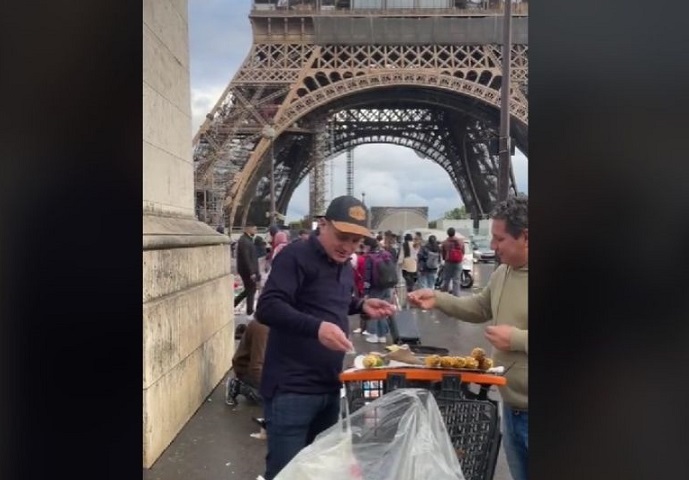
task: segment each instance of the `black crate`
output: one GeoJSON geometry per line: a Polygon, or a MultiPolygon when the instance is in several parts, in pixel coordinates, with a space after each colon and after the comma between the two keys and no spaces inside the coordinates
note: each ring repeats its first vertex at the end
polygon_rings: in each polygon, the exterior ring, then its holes
{"type": "Polygon", "coordinates": [[[345,385],[350,411],[354,411],[385,394],[398,388],[420,388],[428,390],[433,394],[444,421],[453,446],[456,450],[461,467],[466,480],[493,480],[501,439],[499,410],[497,402],[488,398],[489,385],[480,385],[477,391],[469,385],[461,381],[461,375],[455,374],[443,375],[442,381],[407,380],[404,374],[389,373],[386,380],[345,381],[345,385]]]}

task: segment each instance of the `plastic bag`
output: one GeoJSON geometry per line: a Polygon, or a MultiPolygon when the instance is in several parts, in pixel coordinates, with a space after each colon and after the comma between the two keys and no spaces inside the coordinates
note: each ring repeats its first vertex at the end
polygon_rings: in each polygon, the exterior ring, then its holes
{"type": "Polygon", "coordinates": [[[465,480],[435,399],[429,391],[422,389],[397,389],[364,406],[334,426],[321,433],[312,444],[304,449],[276,476],[275,480],[410,480],[422,479],[445,480],[465,480]]]}

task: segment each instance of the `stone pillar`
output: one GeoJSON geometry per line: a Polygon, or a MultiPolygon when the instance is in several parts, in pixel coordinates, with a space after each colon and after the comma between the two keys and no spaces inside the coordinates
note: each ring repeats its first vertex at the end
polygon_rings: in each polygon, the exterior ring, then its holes
{"type": "Polygon", "coordinates": [[[144,0],[143,145],[144,182],[143,195],[143,466],[149,468],[170,443],[229,369],[234,347],[233,280],[230,270],[229,238],[195,219],[190,95],[187,0],[144,0]]]}

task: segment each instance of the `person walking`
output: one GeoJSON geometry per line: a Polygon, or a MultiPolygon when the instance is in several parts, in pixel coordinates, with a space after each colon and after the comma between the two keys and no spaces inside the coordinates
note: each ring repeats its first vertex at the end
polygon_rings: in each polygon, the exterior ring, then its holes
{"type": "Polygon", "coordinates": [[[394,312],[394,306],[381,299],[361,299],[353,295],[354,277],[349,259],[363,237],[371,235],[367,227],[369,213],[361,201],[351,196],[341,196],[332,200],[324,217],[318,218],[318,234],[311,235],[308,240],[288,244],[273,259],[272,269],[258,303],[256,317],[270,328],[260,392],[264,402],[264,414],[268,438],[265,480],[272,480],[299,451],[312,442],[318,434],[336,423],[339,415],[341,383],[339,379],[345,353],[354,349],[347,336],[349,329],[348,315],[367,313],[372,319],[388,316],[394,312]]]}
{"type": "Polygon", "coordinates": [[[464,254],[464,241],[456,237],[455,228],[451,227],[447,229],[448,238],[441,244],[442,259],[444,260],[443,271],[443,276],[442,291],[446,292],[450,291],[450,283],[452,286],[452,294],[458,297],[460,290],[460,280],[462,269],[462,262],[464,254]]]}
{"type": "MultiPolygon", "coordinates": [[[[369,249],[363,241],[359,246],[359,249],[357,253],[357,263],[354,269],[355,288],[357,296],[361,297],[365,297],[364,278],[366,267],[366,260],[369,249]]],[[[357,334],[369,335],[368,330],[367,332],[368,318],[363,312],[360,316],[360,320],[359,327],[353,330],[352,333],[357,334]]]]}
{"type": "Polygon", "coordinates": [[[436,279],[441,260],[441,256],[440,247],[435,236],[434,235],[430,235],[426,244],[422,246],[419,252],[417,265],[419,274],[419,284],[420,288],[435,288],[436,279]]]}
{"type": "Polygon", "coordinates": [[[415,232],[413,239],[413,248],[418,252],[424,244],[423,237],[421,233],[422,232],[415,232]]]}
{"type": "Polygon", "coordinates": [[[469,296],[459,297],[429,289],[418,290],[409,294],[408,299],[412,305],[425,309],[437,308],[452,317],[472,323],[490,323],[485,328],[485,336],[494,349],[492,356],[496,366],[504,366],[507,385],[499,387],[503,403],[504,430],[502,439],[509,469],[514,480],[527,480],[528,450],[528,249],[528,197],[517,196],[498,203],[491,215],[493,220],[491,230],[492,234],[491,247],[500,256],[502,263],[492,274],[487,285],[480,293],[469,296]]]}
{"type": "Polygon", "coordinates": [[[408,232],[404,237],[401,250],[400,250],[398,263],[400,264],[403,277],[405,281],[407,293],[413,291],[417,278],[417,259],[418,251],[414,249],[413,242],[413,236],[408,232]]]}
{"type": "Polygon", "coordinates": [[[236,256],[237,272],[241,277],[243,284],[243,291],[235,297],[234,304],[235,309],[246,298],[246,311],[248,320],[253,319],[255,294],[257,287],[257,283],[260,279],[257,253],[253,238],[256,233],[256,227],[252,225],[247,225],[237,243],[237,252],[236,256]]]}
{"type": "Polygon", "coordinates": [[[254,240],[254,244],[256,252],[258,259],[258,264],[259,268],[258,271],[261,278],[257,283],[257,287],[256,296],[260,296],[260,293],[262,289],[262,284],[265,280],[265,278],[262,274],[262,272],[266,271],[267,244],[264,238],[259,235],[255,235],[254,240]]]}
{"type": "Polygon", "coordinates": [[[288,236],[287,232],[281,230],[276,233],[273,242],[273,247],[272,258],[274,259],[280,252],[289,242],[288,236]]]}
{"type": "MultiPolygon", "coordinates": [[[[397,265],[394,258],[388,251],[381,249],[378,242],[373,238],[365,237],[364,242],[369,251],[365,257],[364,284],[364,295],[368,298],[375,298],[384,300],[392,303],[393,291],[398,282],[397,269],[397,265]]],[[[387,337],[389,330],[388,317],[368,321],[366,341],[370,343],[387,343],[387,337]]]]}

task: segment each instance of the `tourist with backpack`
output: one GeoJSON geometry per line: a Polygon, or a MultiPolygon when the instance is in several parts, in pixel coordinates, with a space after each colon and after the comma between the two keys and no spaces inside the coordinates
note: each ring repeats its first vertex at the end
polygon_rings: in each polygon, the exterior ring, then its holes
{"type": "Polygon", "coordinates": [[[443,259],[445,263],[443,269],[443,282],[442,291],[446,292],[450,292],[450,284],[452,284],[452,294],[459,297],[460,285],[460,280],[462,269],[462,262],[464,255],[464,243],[462,238],[457,238],[456,233],[454,228],[450,227],[447,231],[448,238],[443,243],[441,249],[443,259]]]}
{"type": "MultiPolygon", "coordinates": [[[[391,303],[393,296],[393,290],[398,282],[397,265],[395,259],[388,251],[381,249],[378,242],[374,238],[365,237],[364,242],[369,251],[365,258],[364,289],[364,294],[366,298],[376,298],[385,300],[391,303]]],[[[387,336],[389,332],[388,318],[382,318],[377,320],[369,320],[367,330],[371,333],[366,337],[366,341],[370,343],[387,343],[387,336]]]]}
{"type": "Polygon", "coordinates": [[[419,278],[418,282],[421,288],[434,288],[439,267],[441,263],[441,256],[440,247],[435,236],[430,235],[426,244],[422,246],[419,252],[417,265],[418,265],[419,278]]]}

